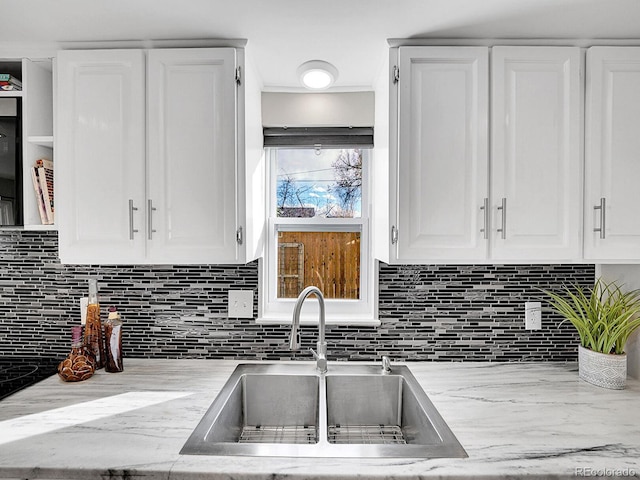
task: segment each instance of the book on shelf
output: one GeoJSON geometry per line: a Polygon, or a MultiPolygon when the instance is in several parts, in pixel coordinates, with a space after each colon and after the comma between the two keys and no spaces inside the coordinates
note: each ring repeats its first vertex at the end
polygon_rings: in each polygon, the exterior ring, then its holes
{"type": "Polygon", "coordinates": [[[22,90],[22,85],[21,81],[11,75],[7,73],[0,73],[0,90],[9,90],[7,91],[16,90],[22,90]]]}
{"type": "Polygon", "coordinates": [[[53,169],[53,161],[46,159],[39,159],[31,169],[31,174],[41,220],[42,224],[47,225],[54,223],[54,192],[53,169]]]}
{"type": "Polygon", "coordinates": [[[42,190],[40,184],[37,167],[31,167],[30,169],[32,180],[33,185],[36,197],[36,203],[37,203],[41,221],[42,224],[45,225],[49,224],[49,222],[45,208],[45,203],[42,190]]]}
{"type": "Polygon", "coordinates": [[[6,82],[0,82],[0,91],[21,91],[22,89],[13,85],[5,83],[6,82]]]}

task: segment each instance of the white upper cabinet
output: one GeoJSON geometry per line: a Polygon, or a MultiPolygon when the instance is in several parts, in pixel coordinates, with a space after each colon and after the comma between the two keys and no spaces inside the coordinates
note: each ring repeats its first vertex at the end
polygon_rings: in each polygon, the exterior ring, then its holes
{"type": "Polygon", "coordinates": [[[134,264],[232,263],[244,261],[238,211],[242,170],[237,155],[238,117],[238,100],[236,76],[236,50],[232,48],[203,48],[195,49],[62,51],[58,57],[58,142],[56,191],[61,261],[68,263],[134,264]]]}
{"type": "Polygon", "coordinates": [[[492,258],[499,260],[546,261],[579,259],[581,255],[582,179],[581,140],[581,54],[579,48],[566,47],[493,47],[492,52],[492,113],[491,138],[492,258]]]}
{"type": "Polygon", "coordinates": [[[586,117],[585,182],[585,224],[584,247],[585,259],[607,261],[640,261],[640,189],[637,184],[640,177],[640,47],[592,47],[587,52],[587,94],[586,117]]]}
{"type": "Polygon", "coordinates": [[[147,215],[148,258],[152,262],[190,263],[195,262],[207,263],[222,260],[233,261],[237,258],[236,227],[236,139],[235,49],[192,49],[152,50],[148,52],[148,136],[148,182],[147,215]]]}
{"type": "Polygon", "coordinates": [[[63,51],[58,53],[57,62],[56,194],[56,216],[59,232],[59,247],[61,261],[71,263],[137,263],[145,258],[144,226],[145,184],[145,65],[144,52],[137,50],[63,51]]]}
{"type": "Polygon", "coordinates": [[[489,49],[484,47],[399,47],[392,61],[391,115],[390,162],[390,261],[399,263],[577,261],[581,255],[582,196],[581,127],[582,100],[580,48],[558,47],[492,47],[491,52],[491,86],[489,80],[489,49]]]}
{"type": "Polygon", "coordinates": [[[483,47],[399,47],[399,77],[397,82],[399,111],[398,150],[396,159],[391,168],[391,190],[392,258],[400,262],[418,262],[430,259],[438,260],[457,259],[485,259],[487,254],[486,226],[485,200],[488,196],[487,172],[488,72],[488,49],[483,47]]]}

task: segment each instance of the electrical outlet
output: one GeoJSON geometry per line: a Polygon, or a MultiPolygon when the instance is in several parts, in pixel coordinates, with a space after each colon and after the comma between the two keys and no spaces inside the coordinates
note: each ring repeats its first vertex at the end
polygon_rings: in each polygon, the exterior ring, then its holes
{"type": "Polygon", "coordinates": [[[228,290],[228,316],[232,318],[253,318],[253,290],[228,290]]]}
{"type": "Polygon", "coordinates": [[[541,302],[525,302],[525,330],[539,330],[542,328],[541,323],[541,302]]]}

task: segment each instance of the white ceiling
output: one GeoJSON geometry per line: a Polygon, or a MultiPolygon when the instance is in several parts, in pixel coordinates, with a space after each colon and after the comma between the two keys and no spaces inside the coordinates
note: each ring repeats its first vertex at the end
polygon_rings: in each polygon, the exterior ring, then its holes
{"type": "Polygon", "coordinates": [[[0,0],[0,48],[28,44],[34,45],[76,41],[243,38],[248,40],[247,48],[266,90],[295,91],[299,89],[296,70],[301,63],[315,58],[334,63],[340,72],[336,90],[366,90],[372,88],[386,54],[388,38],[503,38],[640,39],[640,0],[288,0],[0,0]]]}

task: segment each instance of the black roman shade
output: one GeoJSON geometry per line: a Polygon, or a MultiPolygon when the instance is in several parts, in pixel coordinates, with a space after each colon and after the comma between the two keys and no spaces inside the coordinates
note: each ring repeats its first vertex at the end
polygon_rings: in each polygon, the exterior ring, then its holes
{"type": "Polygon", "coordinates": [[[294,127],[276,128],[272,127],[263,129],[265,147],[277,147],[300,148],[310,147],[347,148],[361,147],[366,148],[373,147],[373,127],[294,127]]]}

